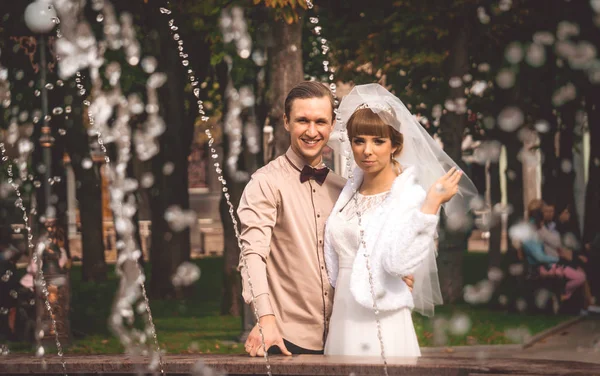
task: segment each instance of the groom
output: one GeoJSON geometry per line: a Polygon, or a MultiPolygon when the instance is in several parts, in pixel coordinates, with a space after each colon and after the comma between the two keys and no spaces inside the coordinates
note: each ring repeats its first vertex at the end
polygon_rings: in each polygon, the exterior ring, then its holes
{"type": "MultiPolygon", "coordinates": [[[[290,134],[291,144],[287,152],[254,173],[244,191],[237,211],[241,225],[241,238],[246,265],[240,257],[239,267],[243,281],[243,295],[247,304],[252,303],[252,294],[263,332],[265,344],[270,353],[297,354],[323,354],[323,350],[333,303],[333,290],[328,281],[323,252],[324,230],[325,223],[345,183],[344,179],[332,172],[323,164],[322,151],[328,141],[334,125],[334,99],[329,89],[319,82],[301,82],[290,91],[285,101],[284,126],[290,134]]],[[[264,356],[258,325],[251,330],[244,349],[252,356],[264,356]]],[[[412,279],[405,279],[408,285],[412,287],[412,279]]]]}

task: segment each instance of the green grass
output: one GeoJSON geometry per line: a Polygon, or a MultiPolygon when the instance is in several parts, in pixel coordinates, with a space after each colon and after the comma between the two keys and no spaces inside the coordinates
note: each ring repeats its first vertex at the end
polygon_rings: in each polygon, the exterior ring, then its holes
{"type": "MultiPolygon", "coordinates": [[[[446,305],[436,309],[435,319],[444,318],[449,321],[462,315],[468,316],[472,328],[462,335],[448,335],[445,345],[452,346],[472,345],[505,344],[515,343],[505,336],[505,331],[509,329],[526,328],[531,335],[538,333],[556,325],[570,317],[566,316],[551,316],[527,314],[520,314],[513,312],[507,312],[481,307],[474,307],[464,303],[453,305],[446,305]]],[[[431,320],[417,314],[413,314],[413,320],[419,340],[420,346],[434,346],[433,337],[433,326],[431,320]]]]}
{"type": "MultiPolygon", "coordinates": [[[[152,312],[160,345],[168,353],[243,353],[243,346],[236,342],[241,330],[241,319],[237,317],[219,315],[223,262],[221,258],[194,260],[200,266],[202,273],[200,280],[196,283],[190,298],[186,300],[151,300],[152,312]]],[[[72,344],[66,349],[65,353],[76,354],[97,354],[122,353],[123,349],[118,340],[107,329],[107,319],[118,281],[111,266],[108,281],[101,283],[81,282],[81,268],[75,265],[71,272],[72,297],[71,302],[71,327],[74,335],[72,344]]],[[[551,327],[568,318],[567,316],[552,316],[521,314],[482,307],[474,307],[462,303],[453,305],[445,305],[436,309],[436,318],[444,318],[451,319],[454,315],[463,314],[468,316],[471,323],[471,329],[462,336],[449,336],[446,345],[491,344],[504,344],[512,342],[504,335],[506,329],[521,327],[526,327],[532,335],[551,327]]],[[[487,266],[487,254],[467,254],[464,261],[465,283],[474,283],[485,277],[487,266]]],[[[433,346],[432,321],[415,313],[413,319],[421,346],[433,346]]],[[[31,344],[10,344],[12,352],[24,352],[31,351],[31,344]]]]}

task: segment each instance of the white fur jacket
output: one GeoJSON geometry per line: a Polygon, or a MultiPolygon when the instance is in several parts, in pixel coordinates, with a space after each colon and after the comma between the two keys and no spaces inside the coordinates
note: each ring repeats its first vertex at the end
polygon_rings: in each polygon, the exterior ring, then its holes
{"type": "MultiPolygon", "coordinates": [[[[353,296],[359,304],[367,308],[373,308],[373,300],[370,289],[369,276],[366,265],[366,253],[369,257],[378,309],[383,310],[395,310],[403,307],[414,308],[413,296],[401,277],[413,274],[431,249],[438,220],[438,215],[423,214],[420,210],[427,194],[420,185],[415,183],[415,167],[408,167],[394,181],[390,194],[381,205],[376,208],[376,212],[370,215],[370,221],[363,224],[365,232],[364,237],[366,248],[360,247],[354,260],[350,280],[350,289],[353,296]]],[[[331,233],[328,220],[325,231],[324,256],[330,283],[335,289],[339,266],[338,255],[332,246],[331,237],[342,235],[331,233]]],[[[335,205],[331,215],[340,211],[353,195],[352,178],[346,184],[335,205]]],[[[355,187],[360,187],[364,174],[358,167],[354,172],[355,187]]]]}

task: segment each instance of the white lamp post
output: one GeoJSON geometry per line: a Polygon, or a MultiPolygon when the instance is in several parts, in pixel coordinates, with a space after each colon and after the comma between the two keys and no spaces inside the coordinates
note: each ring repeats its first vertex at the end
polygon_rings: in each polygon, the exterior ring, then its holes
{"type": "MultiPolygon", "coordinates": [[[[61,251],[59,242],[57,238],[52,244],[48,243],[46,247],[57,246],[54,250],[47,249],[42,256],[46,275],[47,288],[49,293],[45,298],[40,293],[36,293],[36,314],[37,334],[42,329],[48,334],[44,339],[49,340],[56,335],[61,338],[61,342],[69,341],[70,335],[70,324],[68,319],[70,300],[70,285],[68,275],[58,268],[61,251]],[[45,308],[45,303],[51,304],[54,318],[50,316],[45,308]],[[52,333],[56,327],[57,333],[52,333]],[[54,320],[54,325],[50,324],[54,320]]],[[[52,226],[56,228],[53,212],[49,210],[51,203],[52,188],[50,183],[52,158],[51,149],[54,141],[47,117],[48,113],[48,95],[46,85],[46,75],[47,67],[45,34],[49,33],[57,25],[58,17],[51,0],[36,0],[27,6],[24,17],[27,26],[32,32],[39,34],[40,66],[41,64],[40,79],[43,123],[39,142],[43,149],[43,159],[45,167],[44,178],[45,218],[46,231],[52,226]]],[[[68,241],[67,236],[63,241],[68,241]]],[[[50,232],[48,236],[53,236],[50,232]]]]}
{"type": "Polygon", "coordinates": [[[36,0],[28,5],[25,11],[24,17],[27,27],[34,33],[40,34],[39,39],[40,58],[41,68],[40,76],[42,107],[42,114],[43,124],[40,139],[40,143],[43,148],[43,158],[45,166],[45,171],[44,176],[45,180],[44,185],[44,190],[46,209],[46,219],[50,214],[49,210],[51,197],[51,187],[50,183],[51,175],[51,148],[54,142],[48,122],[47,118],[48,112],[48,101],[46,83],[46,72],[47,68],[45,34],[49,32],[56,26],[57,14],[51,0],[36,0]]]}

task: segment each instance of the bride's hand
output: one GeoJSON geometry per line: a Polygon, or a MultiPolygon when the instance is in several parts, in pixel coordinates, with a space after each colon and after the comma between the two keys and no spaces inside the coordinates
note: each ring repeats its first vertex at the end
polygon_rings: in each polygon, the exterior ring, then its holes
{"type": "Polygon", "coordinates": [[[463,172],[453,167],[443,176],[437,180],[429,190],[421,211],[428,214],[435,214],[439,210],[439,206],[449,201],[458,191],[458,184],[462,176],[463,172]]]}

